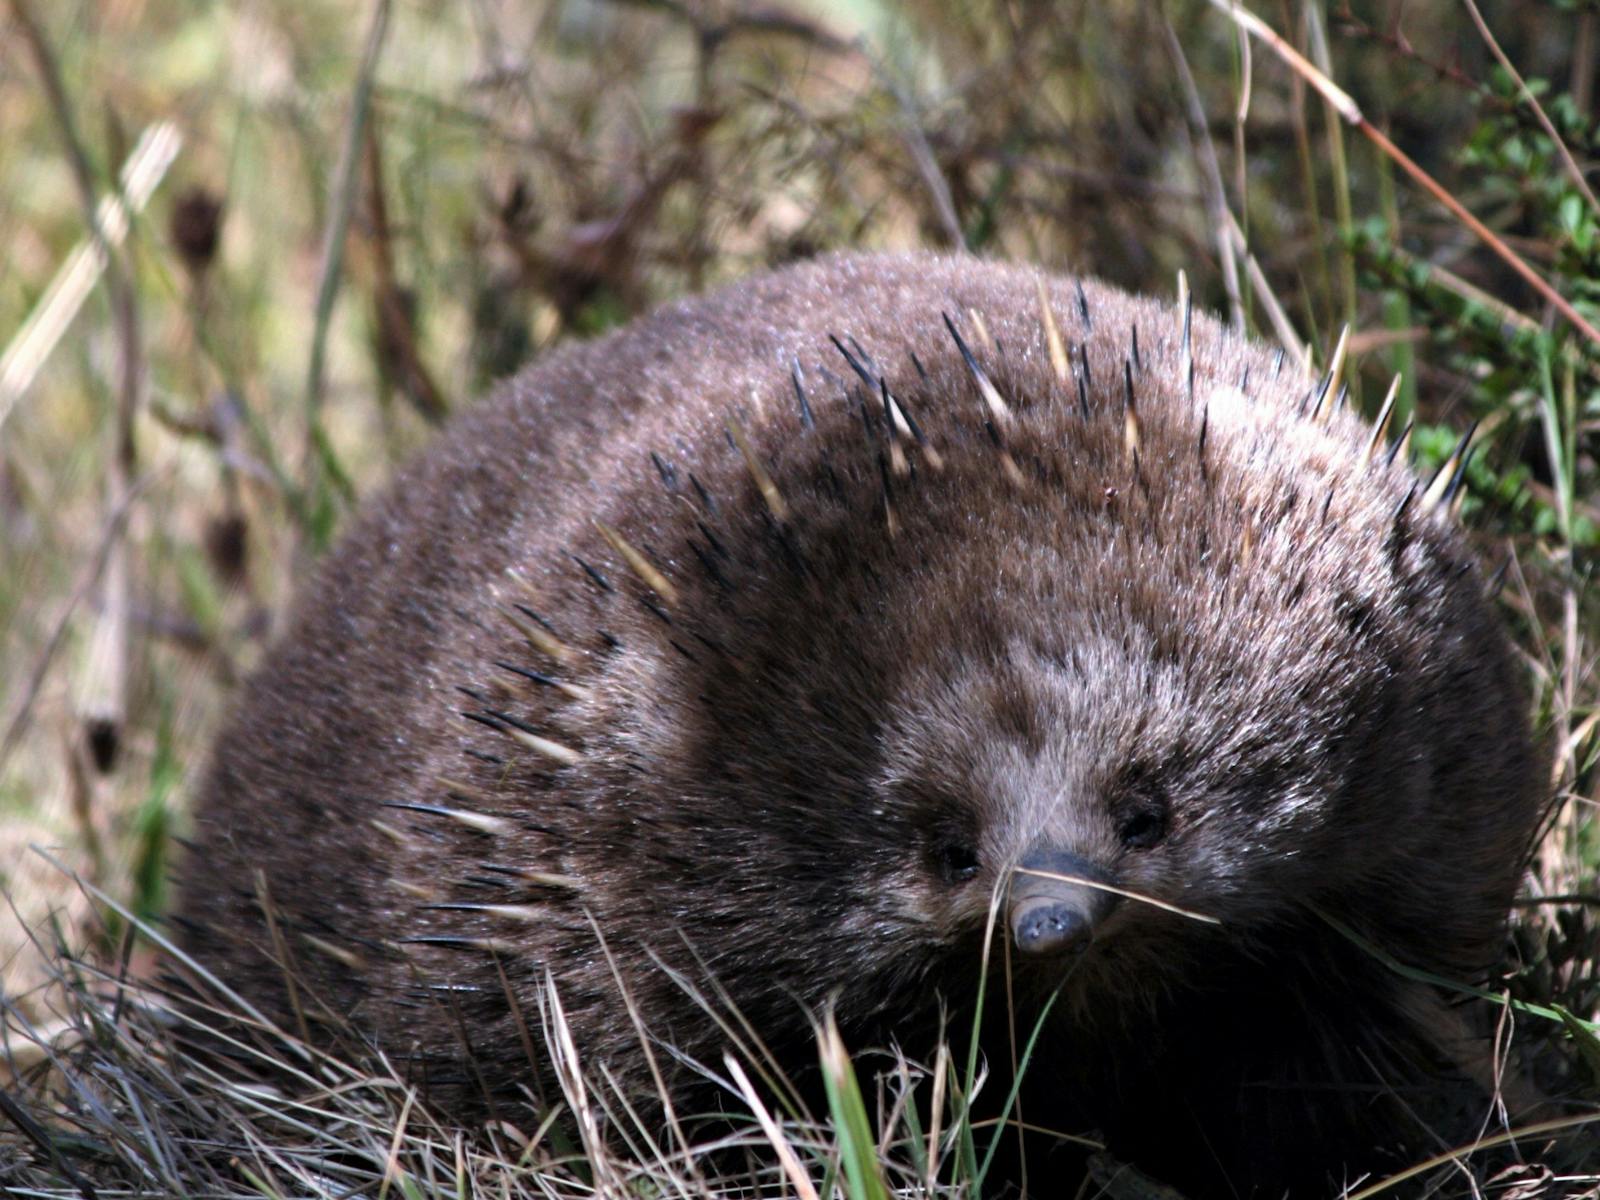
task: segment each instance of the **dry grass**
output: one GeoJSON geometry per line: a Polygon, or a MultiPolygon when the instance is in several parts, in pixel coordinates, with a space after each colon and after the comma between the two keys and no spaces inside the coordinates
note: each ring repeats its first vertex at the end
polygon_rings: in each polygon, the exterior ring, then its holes
{"type": "MultiPolygon", "coordinates": [[[[630,1162],[561,1145],[564,1122],[468,1142],[430,1125],[402,1085],[327,1061],[306,1064],[322,1091],[292,1104],[266,1098],[168,1053],[169,1016],[140,1000],[154,952],[133,922],[160,917],[173,841],[216,714],[270,639],[292,584],[363,496],[451,410],[556,343],[614,325],[659,299],[835,245],[951,245],[1103,275],[1129,287],[1168,293],[1181,266],[1204,304],[1317,357],[1350,324],[1353,392],[1372,411],[1398,369],[1419,452],[1435,462],[1473,416],[1486,421],[1467,508],[1488,555],[1509,562],[1502,598],[1520,637],[1555,754],[1553,817],[1516,920],[1505,993],[1591,1021],[1600,1013],[1599,598],[1590,583],[1600,547],[1600,353],[1580,327],[1600,316],[1591,173],[1600,148],[1593,103],[1600,14],[1525,4],[1472,12],[1438,0],[1321,20],[1293,1],[1258,14],[1354,97],[1376,137],[1354,135],[1325,96],[1210,7],[1115,4],[743,4],[372,0],[365,4],[0,0],[0,351],[28,348],[26,387],[0,369],[0,881],[9,1100],[38,1125],[31,1139],[0,1120],[0,1186],[21,1195],[121,1191],[171,1195],[700,1193],[729,1156],[639,1143],[630,1162]],[[108,267],[75,316],[23,335],[61,265],[105,239],[108,267]],[[182,139],[168,170],[127,184],[129,227],[98,198],[167,122],[182,139]],[[1398,167],[1382,141],[1400,147],[1486,228],[1489,243],[1398,167]],[[1493,81],[1497,56],[1553,91],[1493,81]],[[1576,307],[1573,323],[1525,280],[1529,270],[1576,307]]],[[[907,1065],[883,1086],[916,1095],[876,1137],[893,1189],[958,1187],[959,1097],[907,1065]]],[[[748,1124],[751,1145],[789,1138],[795,1157],[756,1155],[765,1186],[873,1188],[838,1172],[840,1123],[748,1124]]],[[[1593,1096],[1600,1066],[1547,1020],[1518,1016],[1519,1051],[1552,1094],[1593,1096]]],[[[1582,1192],[1529,1166],[1497,1189],[1513,1196],[1582,1192]]],[[[1433,1177],[1462,1192],[1471,1177],[1447,1168],[1433,1177]]]]}

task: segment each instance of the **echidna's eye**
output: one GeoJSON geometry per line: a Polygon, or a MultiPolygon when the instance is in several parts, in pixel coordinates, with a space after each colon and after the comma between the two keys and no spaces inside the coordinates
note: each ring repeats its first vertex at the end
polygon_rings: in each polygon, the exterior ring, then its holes
{"type": "Polygon", "coordinates": [[[1136,810],[1124,819],[1118,831],[1124,845],[1133,849],[1145,849],[1153,846],[1162,840],[1166,833],[1166,821],[1164,812],[1154,806],[1136,810]]]}
{"type": "Polygon", "coordinates": [[[980,864],[977,851],[971,846],[959,841],[947,841],[940,846],[937,853],[938,868],[943,878],[950,884],[964,883],[974,878],[979,872],[980,864]]]}

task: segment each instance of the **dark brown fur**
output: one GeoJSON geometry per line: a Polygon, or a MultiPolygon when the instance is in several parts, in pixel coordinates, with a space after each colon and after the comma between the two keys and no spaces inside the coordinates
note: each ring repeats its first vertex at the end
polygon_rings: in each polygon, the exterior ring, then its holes
{"type": "MultiPolygon", "coordinates": [[[[186,946],[290,1029],[285,953],[313,1024],[354,1023],[464,1120],[554,1085],[547,1065],[530,1066],[519,1025],[538,1030],[541,987],[553,977],[582,1058],[642,1095],[653,1090],[619,978],[656,1039],[718,1067],[726,1037],[683,987],[716,985],[791,1068],[815,1061],[807,1015],[833,998],[849,1043],[926,1047],[943,1000],[962,1038],[989,904],[1029,846],[1067,847],[1120,887],[1218,920],[1216,926],[1130,899],[1114,904],[1082,956],[1012,960],[1020,1031],[1065,979],[1024,1098],[1029,1121],[1106,1132],[1113,1150],[1198,1192],[1334,1178],[1408,1136],[1382,1092],[1431,1080],[1447,1057],[1422,1029],[1442,1008],[1332,929],[1331,917],[1410,965],[1457,979],[1490,968],[1542,798],[1518,672],[1463,540],[1404,466],[1366,458],[1367,428],[1266,350],[1195,314],[1189,390],[1180,310],[1087,281],[1046,280],[1073,377],[1057,378],[1031,270],[958,258],[845,256],[753,278],[551,357],[466,414],[373,505],[326,563],[221,739],[201,796],[185,888],[186,946]],[[944,322],[947,313],[1012,414],[995,415],[944,322]],[[783,512],[764,499],[736,433],[775,482],[783,512]],[[631,568],[609,529],[651,562],[668,586],[631,568]],[[581,754],[571,765],[532,748],[520,730],[581,754]],[[262,921],[257,871],[277,916],[276,941],[262,921]],[[878,372],[908,421],[890,419],[878,372]],[[433,809],[495,817],[488,829],[433,809]]],[[[987,1057],[1001,1076],[1011,1053],[992,1022],[987,1057]]]]}

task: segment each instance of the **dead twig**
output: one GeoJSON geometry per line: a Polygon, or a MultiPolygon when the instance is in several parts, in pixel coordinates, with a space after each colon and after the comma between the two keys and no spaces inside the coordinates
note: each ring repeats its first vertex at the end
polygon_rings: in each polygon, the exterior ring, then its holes
{"type": "Polygon", "coordinates": [[[1162,19],[1169,52],[1177,68],[1184,95],[1196,158],[1198,162],[1213,235],[1216,241],[1222,276],[1229,303],[1229,319],[1235,329],[1244,329],[1244,318],[1234,240],[1230,234],[1230,227],[1237,227],[1229,210],[1219,162],[1210,136],[1203,104],[1180,42],[1169,20],[1162,19]]]}
{"type": "Polygon", "coordinates": [[[378,62],[388,26],[390,0],[373,0],[363,57],[356,78],[346,132],[332,190],[328,221],[324,233],[306,385],[305,472],[303,494],[314,512],[321,469],[328,452],[322,424],[322,401],[325,385],[328,334],[342,276],[344,248],[360,172],[364,134],[378,62]]]}
{"type": "Polygon", "coordinates": [[[1211,4],[1251,34],[1266,44],[1293,70],[1318,91],[1343,119],[1362,133],[1508,265],[1593,344],[1600,348],[1600,330],[1577,311],[1574,306],[1495,234],[1408,155],[1366,119],[1356,101],[1257,16],[1232,0],[1210,0],[1211,4]]]}

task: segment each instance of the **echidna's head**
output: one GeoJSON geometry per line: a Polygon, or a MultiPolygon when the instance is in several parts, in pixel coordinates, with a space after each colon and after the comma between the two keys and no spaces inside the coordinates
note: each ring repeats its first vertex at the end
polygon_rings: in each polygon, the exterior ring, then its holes
{"type": "MultiPolygon", "coordinates": [[[[1345,886],[1337,877],[1358,868],[1343,860],[1354,842],[1339,828],[1340,814],[1366,802],[1358,793],[1387,752],[1376,733],[1385,705],[1363,712],[1355,703],[1361,680],[1321,680],[1322,696],[1305,687],[1306,707],[1292,712],[1271,700],[1297,681],[1254,679],[1262,697],[1246,708],[1247,682],[1218,685],[1228,672],[1200,673],[1156,657],[1134,637],[1079,639],[1070,650],[1013,640],[987,661],[965,660],[941,679],[926,673],[909,688],[888,724],[880,786],[883,810],[901,815],[915,850],[902,865],[901,911],[931,941],[963,946],[992,919],[996,936],[1009,939],[1012,964],[1051,986],[1070,972],[1096,979],[1118,962],[1135,970],[1155,957],[1173,968],[1219,936],[1247,940],[1309,901],[1345,886]]],[[[1387,799],[1396,815],[1415,806],[1401,764],[1394,762],[1387,799]]],[[[1258,674],[1242,664],[1234,676],[1258,674]]]]}
{"type": "Polygon", "coordinates": [[[1128,892],[1179,904],[1187,891],[1184,847],[1197,833],[1183,804],[1187,790],[1183,746],[1166,742],[1169,731],[1155,715],[1176,698],[1174,682],[1153,674],[1128,687],[1124,672],[1087,669],[1100,677],[1091,685],[1083,661],[1043,656],[1018,644],[976,672],[968,664],[947,680],[922,679],[891,720],[881,784],[892,808],[907,814],[918,829],[917,861],[907,873],[904,910],[933,936],[946,937],[988,920],[990,906],[998,902],[997,927],[1021,956],[1075,956],[1128,922],[1128,892]]]}

